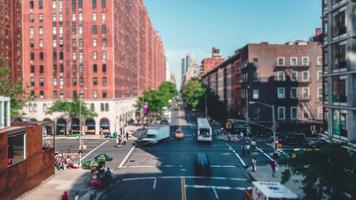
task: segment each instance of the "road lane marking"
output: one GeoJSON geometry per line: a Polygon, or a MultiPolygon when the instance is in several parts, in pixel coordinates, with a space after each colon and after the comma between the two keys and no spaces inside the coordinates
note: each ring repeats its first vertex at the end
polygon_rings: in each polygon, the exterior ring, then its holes
{"type": "Polygon", "coordinates": [[[245,187],[237,187],[223,186],[219,186],[203,185],[186,185],[187,188],[205,189],[212,189],[214,188],[218,190],[241,190],[243,191],[247,188],[245,187]]]}
{"type": "Polygon", "coordinates": [[[271,161],[275,160],[273,159],[261,149],[260,148],[256,146],[255,148],[262,153],[271,161]]]}
{"type": "Polygon", "coordinates": [[[135,148],[136,146],[135,144],[128,153],[121,163],[118,168],[122,168],[122,167],[126,162],[129,157],[135,148]]]}
{"type": "Polygon", "coordinates": [[[156,179],[156,177],[137,177],[135,178],[125,178],[120,180],[123,181],[132,181],[143,180],[147,180],[156,179]]]}
{"type": "Polygon", "coordinates": [[[126,166],[122,166],[121,168],[157,168],[164,167],[168,168],[177,167],[181,168],[184,166],[182,165],[130,165],[126,166]]]}
{"type": "Polygon", "coordinates": [[[155,178],[153,184],[153,190],[157,189],[156,188],[157,178],[155,178]]]}
{"type": "Polygon", "coordinates": [[[237,166],[231,165],[210,165],[210,167],[215,168],[234,168],[237,166]]]}
{"type": "Polygon", "coordinates": [[[102,143],[92,150],[83,156],[80,161],[81,161],[86,158],[86,157],[92,153],[105,144],[111,140],[106,140],[106,141],[102,143]]]}
{"type": "Polygon", "coordinates": [[[182,195],[180,196],[182,196],[182,200],[186,200],[186,190],[185,177],[183,177],[185,176],[181,177],[181,191],[182,195]]]}
{"type": "Polygon", "coordinates": [[[219,197],[216,191],[215,187],[212,188],[212,189],[217,200],[219,199],[219,197]]]}
{"type": "MultiPolygon", "coordinates": [[[[124,178],[120,180],[123,181],[134,181],[145,180],[162,179],[181,179],[181,176],[159,176],[155,177],[151,176],[152,177],[142,177],[124,178]]],[[[247,181],[247,179],[241,178],[236,178],[218,177],[213,177],[195,176],[186,176],[183,178],[188,179],[203,179],[220,180],[238,181],[247,181]]]]}
{"type": "Polygon", "coordinates": [[[230,145],[226,143],[226,144],[229,148],[236,156],[240,161],[245,168],[246,166],[246,165],[244,161],[243,161],[239,155],[230,145]]]}

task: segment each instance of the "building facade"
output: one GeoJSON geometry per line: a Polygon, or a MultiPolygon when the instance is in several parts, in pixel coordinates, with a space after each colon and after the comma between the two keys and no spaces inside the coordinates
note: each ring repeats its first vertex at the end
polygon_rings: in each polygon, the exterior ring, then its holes
{"type": "Polygon", "coordinates": [[[22,53],[21,49],[22,45],[21,35],[22,31],[21,28],[21,24],[22,26],[21,19],[22,12],[21,14],[22,1],[18,0],[12,0],[10,1],[0,1],[0,59],[6,62],[6,63],[10,68],[11,76],[12,80],[16,80],[22,78],[22,53]]]}
{"type": "Polygon", "coordinates": [[[323,40],[323,74],[324,96],[324,112],[325,128],[330,136],[334,138],[352,142],[356,141],[356,67],[356,0],[323,0],[322,10],[323,28],[324,37],[323,40]]]}
{"type": "Polygon", "coordinates": [[[88,106],[99,115],[94,119],[88,119],[90,127],[94,127],[94,132],[98,134],[100,127],[100,121],[105,121],[111,131],[121,128],[118,123],[123,117],[125,122],[133,116],[134,111],[133,104],[137,96],[142,93],[145,89],[158,87],[165,79],[165,59],[163,43],[159,35],[155,30],[149,18],[146,10],[141,0],[110,1],[104,0],[85,1],[81,0],[66,1],[62,0],[53,0],[49,3],[42,0],[32,0],[22,3],[22,32],[27,34],[22,34],[22,52],[27,52],[22,55],[22,64],[23,68],[22,75],[25,88],[35,99],[23,110],[29,117],[41,121],[45,119],[68,124],[67,119],[62,118],[60,113],[46,117],[46,109],[51,106],[52,102],[59,99],[65,99],[69,100],[76,96],[84,99],[88,106]]]}
{"type": "Polygon", "coordinates": [[[234,116],[238,116],[263,125],[270,126],[272,123],[272,110],[257,103],[258,102],[269,104],[275,106],[275,114],[278,125],[277,129],[280,131],[311,131],[316,132],[321,131],[323,115],[322,102],[322,68],[321,45],[317,42],[310,42],[296,41],[298,42],[283,44],[269,44],[265,42],[258,44],[249,44],[237,51],[235,55],[231,57],[204,76],[205,80],[212,89],[219,95],[220,99],[226,102],[229,110],[233,112],[234,116]],[[250,102],[256,102],[254,105],[250,102]]]}
{"type": "Polygon", "coordinates": [[[203,59],[201,63],[203,72],[201,73],[205,74],[212,70],[213,69],[217,66],[224,62],[224,58],[220,55],[220,50],[217,48],[213,47],[212,50],[212,56],[209,58],[207,58],[203,59]]]}

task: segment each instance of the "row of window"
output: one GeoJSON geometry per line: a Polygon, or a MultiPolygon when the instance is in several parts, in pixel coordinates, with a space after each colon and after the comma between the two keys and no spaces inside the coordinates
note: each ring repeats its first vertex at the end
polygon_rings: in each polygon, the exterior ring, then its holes
{"type": "MultiPolygon", "coordinates": [[[[299,58],[297,57],[290,57],[289,60],[289,66],[309,66],[310,64],[310,58],[307,56],[302,56],[300,60],[300,65],[299,62],[299,58]]],[[[285,57],[277,57],[277,66],[285,66],[287,65],[285,57]]],[[[323,57],[319,56],[317,58],[317,65],[320,66],[322,65],[322,58],[323,57]]]]}
{"type": "MultiPolygon", "coordinates": [[[[57,91],[53,91],[52,96],[55,99],[59,99],[57,98],[63,99],[64,97],[64,92],[62,91],[59,92],[59,95],[57,91]]],[[[95,98],[99,98],[97,89],[96,91],[94,89],[92,97],[95,98]]],[[[101,94],[101,98],[107,98],[107,91],[102,91],[101,94]]],[[[40,99],[43,99],[44,97],[44,91],[39,91],[39,93],[38,95],[40,99]]],[[[82,91],[79,92],[79,97],[82,98],[83,98],[84,95],[82,91]]],[[[72,94],[74,96],[78,96],[77,92],[75,89],[72,94]]],[[[35,92],[33,89],[31,92],[31,96],[35,97],[35,92]]]]}
{"type": "MultiPolygon", "coordinates": [[[[101,103],[100,106],[100,111],[105,112],[103,111],[108,112],[110,111],[109,107],[109,103],[101,103]]],[[[38,107],[36,103],[29,103],[28,109],[29,107],[29,112],[37,112],[37,109],[38,107]]],[[[44,103],[42,107],[44,113],[46,113],[48,109],[51,105],[51,104],[44,103]]],[[[90,108],[94,113],[95,111],[95,104],[93,103],[90,104],[90,108]]],[[[88,103],[87,105],[89,105],[88,103]]]]}
{"type": "MultiPolygon", "coordinates": [[[[298,94],[298,88],[296,87],[291,87],[290,89],[290,93],[289,98],[292,99],[299,99],[297,98],[304,99],[309,99],[310,97],[310,91],[309,87],[300,87],[301,95],[298,94]]],[[[286,97],[286,88],[284,87],[278,87],[277,90],[277,98],[280,99],[285,99],[286,97]]],[[[259,91],[258,89],[254,89],[252,92],[252,98],[254,99],[258,99],[260,98],[259,91]]],[[[319,99],[323,97],[323,91],[322,87],[318,87],[317,95],[319,99]]],[[[247,95],[247,90],[245,89],[244,88],[241,92],[241,95],[244,99],[247,95]]]]}
{"type": "MultiPolygon", "coordinates": [[[[278,107],[277,108],[277,119],[280,120],[285,120],[287,119],[286,112],[286,107],[280,106],[278,107]]],[[[298,119],[298,108],[296,107],[290,107],[289,118],[289,119],[294,120],[298,119]]],[[[305,110],[303,110],[301,114],[303,115],[300,117],[299,118],[306,120],[310,119],[310,115],[312,114],[305,110]]],[[[317,117],[318,119],[322,119],[323,117],[323,107],[321,106],[319,106],[317,112],[317,117]]]]}
{"type": "MultiPolygon", "coordinates": [[[[279,81],[286,81],[286,72],[284,71],[277,71],[276,74],[277,72],[276,80],[279,81]]],[[[301,74],[301,78],[300,80],[305,82],[309,81],[310,78],[309,71],[302,71],[301,74]]],[[[290,80],[293,81],[298,81],[298,71],[290,71],[289,74],[290,80]]],[[[322,79],[322,70],[318,70],[320,71],[317,71],[317,81],[321,81],[322,79]]]]}

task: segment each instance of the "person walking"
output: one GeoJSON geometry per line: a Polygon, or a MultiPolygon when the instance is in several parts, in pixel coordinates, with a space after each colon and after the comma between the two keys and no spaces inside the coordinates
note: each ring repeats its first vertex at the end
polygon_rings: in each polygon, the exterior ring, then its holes
{"type": "Polygon", "coordinates": [[[231,137],[229,132],[228,135],[227,135],[229,143],[231,142],[231,137]]]}
{"type": "Polygon", "coordinates": [[[126,138],[128,142],[129,137],[129,133],[127,131],[126,134],[126,138]]]}
{"type": "Polygon", "coordinates": [[[274,160],[272,160],[271,163],[272,173],[272,177],[275,177],[275,174],[278,168],[277,162],[274,160]]]}
{"type": "Polygon", "coordinates": [[[61,200],[69,200],[68,194],[67,191],[65,191],[62,196],[61,200]]]}
{"type": "Polygon", "coordinates": [[[248,142],[246,145],[246,150],[247,154],[250,154],[250,144],[248,142]]]}
{"type": "Polygon", "coordinates": [[[255,172],[257,168],[257,161],[255,156],[253,156],[252,159],[252,170],[255,172]]]}
{"type": "Polygon", "coordinates": [[[79,200],[79,193],[77,191],[74,198],[74,200],[79,200]]]}
{"type": "Polygon", "coordinates": [[[125,136],[123,139],[123,145],[125,146],[127,142],[127,138],[125,136]]]}

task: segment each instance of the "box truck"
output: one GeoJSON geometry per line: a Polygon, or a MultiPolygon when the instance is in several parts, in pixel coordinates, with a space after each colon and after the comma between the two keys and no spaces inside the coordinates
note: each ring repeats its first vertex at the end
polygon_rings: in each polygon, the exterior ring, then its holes
{"type": "Polygon", "coordinates": [[[141,143],[146,144],[155,144],[170,137],[170,126],[168,125],[156,125],[158,126],[149,127],[147,130],[146,135],[145,137],[141,139],[141,143]]]}

